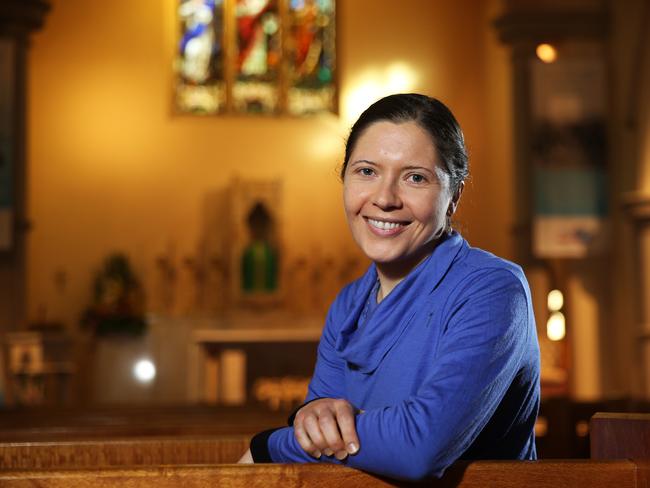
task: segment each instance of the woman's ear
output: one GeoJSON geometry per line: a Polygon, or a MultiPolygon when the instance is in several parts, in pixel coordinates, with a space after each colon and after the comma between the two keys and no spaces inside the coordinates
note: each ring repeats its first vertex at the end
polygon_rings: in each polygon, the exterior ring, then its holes
{"type": "Polygon", "coordinates": [[[450,202],[449,206],[447,210],[447,214],[450,218],[455,212],[458,204],[462,195],[464,188],[464,181],[461,181],[450,202]]]}

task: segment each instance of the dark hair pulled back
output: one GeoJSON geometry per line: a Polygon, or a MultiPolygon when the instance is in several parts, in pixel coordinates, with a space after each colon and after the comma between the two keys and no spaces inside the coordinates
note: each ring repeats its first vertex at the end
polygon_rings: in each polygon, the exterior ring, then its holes
{"type": "Polygon", "coordinates": [[[350,157],[359,138],[368,127],[376,122],[384,121],[399,123],[412,121],[416,123],[429,134],[435,147],[440,160],[441,167],[450,177],[450,188],[452,195],[456,193],[460,185],[468,175],[469,169],[468,158],[462,131],[456,119],[448,107],[438,100],[421,94],[410,93],[389,95],[372,104],[364,111],[353,125],[346,143],[344,163],[340,173],[343,180],[350,157]]]}

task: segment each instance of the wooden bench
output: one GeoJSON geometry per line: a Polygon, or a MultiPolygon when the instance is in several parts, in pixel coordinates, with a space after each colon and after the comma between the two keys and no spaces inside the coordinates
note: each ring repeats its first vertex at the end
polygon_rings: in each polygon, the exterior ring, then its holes
{"type": "Polygon", "coordinates": [[[178,437],[250,435],[275,425],[285,425],[287,416],[286,412],[271,412],[255,408],[215,407],[199,406],[135,407],[131,406],[82,409],[61,408],[57,409],[36,408],[15,410],[4,410],[0,412],[0,443],[13,442],[26,442],[123,439],[150,437],[161,438],[178,437]]]}
{"type": "Polygon", "coordinates": [[[28,470],[33,469],[104,468],[118,466],[194,465],[203,464],[223,464],[236,463],[249,446],[250,436],[205,436],[194,438],[189,437],[175,438],[135,438],[127,439],[50,442],[20,442],[0,443],[0,469],[28,470]]]}
{"type": "Polygon", "coordinates": [[[590,419],[590,446],[592,459],[612,459],[627,458],[650,459],[650,414],[626,413],[597,413],[590,419]]]}
{"type": "Polygon", "coordinates": [[[607,461],[584,460],[580,461],[537,461],[533,462],[499,461],[479,461],[453,466],[441,480],[428,480],[414,484],[391,480],[340,466],[314,464],[306,465],[232,465],[210,466],[169,466],[126,468],[92,468],[73,470],[0,470],[0,485],[9,488],[37,487],[46,488],[79,487],[118,488],[135,487],[150,488],[193,487],[201,488],[223,486],[234,488],[276,487],[289,488],[309,486],[328,487],[332,486],[369,488],[395,486],[414,486],[474,488],[517,488],[521,487],[544,488],[635,488],[646,487],[650,481],[650,468],[647,463],[629,460],[607,461]]]}
{"type": "MultiPolygon", "coordinates": [[[[249,436],[216,436],[194,437],[109,440],[93,440],[69,442],[6,442],[0,445],[0,486],[17,487],[27,486],[54,487],[73,486],[124,487],[211,486],[247,487],[263,486],[398,486],[402,483],[343,467],[317,464],[303,465],[230,465],[246,450],[249,436]]],[[[647,454],[648,444],[644,444],[650,423],[650,415],[599,414],[592,419],[592,442],[597,446],[593,460],[489,461],[458,463],[448,470],[442,480],[428,480],[418,485],[438,487],[540,487],[597,488],[602,487],[637,488],[650,486],[650,461],[647,454]],[[629,442],[638,432],[643,432],[639,441],[629,442]]]]}

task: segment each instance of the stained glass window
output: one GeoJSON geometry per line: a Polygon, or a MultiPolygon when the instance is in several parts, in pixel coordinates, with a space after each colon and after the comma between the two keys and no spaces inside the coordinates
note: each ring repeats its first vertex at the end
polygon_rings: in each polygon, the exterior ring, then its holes
{"type": "Polygon", "coordinates": [[[279,94],[279,76],[281,68],[281,44],[280,17],[276,0],[236,0],[236,46],[237,50],[236,79],[233,88],[234,109],[238,112],[273,112],[277,109],[279,94]]]}
{"type": "Polygon", "coordinates": [[[180,0],[178,14],[181,24],[181,33],[178,46],[177,63],[176,106],[182,112],[214,113],[224,110],[226,103],[226,97],[224,80],[223,17],[223,0],[180,0]]]}
{"type": "Polygon", "coordinates": [[[182,113],[286,113],[302,115],[326,111],[336,111],[336,94],[335,71],[336,60],[335,33],[335,0],[178,0],[178,15],[180,29],[176,65],[175,108],[182,113]]]}
{"type": "Polygon", "coordinates": [[[291,78],[291,85],[288,92],[288,109],[290,113],[302,114],[327,110],[334,106],[335,100],[334,68],[336,59],[335,52],[335,37],[334,0],[291,0],[290,5],[291,28],[288,49],[290,53],[291,78]]]}

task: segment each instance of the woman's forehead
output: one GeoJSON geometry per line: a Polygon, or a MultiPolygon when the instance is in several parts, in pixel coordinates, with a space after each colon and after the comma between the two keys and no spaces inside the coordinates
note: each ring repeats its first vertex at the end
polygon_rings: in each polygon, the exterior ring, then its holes
{"type": "Polygon", "coordinates": [[[429,134],[414,121],[397,123],[386,121],[380,121],[372,124],[363,131],[356,143],[352,153],[351,162],[359,158],[367,159],[374,158],[379,160],[374,162],[378,163],[383,160],[390,161],[403,160],[435,166],[437,161],[437,151],[429,134]]]}

